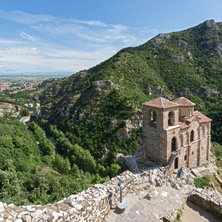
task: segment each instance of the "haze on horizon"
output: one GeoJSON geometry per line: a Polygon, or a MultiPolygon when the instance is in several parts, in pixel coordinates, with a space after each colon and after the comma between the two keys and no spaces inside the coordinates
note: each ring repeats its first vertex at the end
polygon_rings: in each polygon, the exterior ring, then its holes
{"type": "Polygon", "coordinates": [[[97,0],[92,1],[88,0],[77,1],[67,0],[63,2],[49,0],[47,1],[40,0],[35,2],[26,0],[21,0],[16,2],[12,0],[8,0],[1,3],[0,12],[0,26],[1,30],[0,39],[0,75],[22,75],[38,73],[53,75],[60,73],[65,75],[72,74],[80,70],[89,68],[107,59],[124,47],[136,46],[145,42],[159,33],[163,33],[182,30],[199,24],[208,19],[214,19],[217,21],[222,21],[221,8],[222,10],[222,2],[218,0],[175,1],[177,0],[168,1],[160,0],[153,2],[145,0],[123,0],[119,1],[115,0],[108,2],[97,0]]]}

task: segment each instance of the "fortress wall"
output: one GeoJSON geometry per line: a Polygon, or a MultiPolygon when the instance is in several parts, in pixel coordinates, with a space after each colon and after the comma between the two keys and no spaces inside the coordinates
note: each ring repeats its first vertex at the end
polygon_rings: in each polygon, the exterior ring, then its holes
{"type": "MultiPolygon", "coordinates": [[[[48,204],[43,206],[39,205],[25,206],[20,206],[18,207],[13,204],[8,205],[4,203],[0,202],[0,222],[7,221],[25,222],[34,221],[76,221],[80,222],[82,221],[86,222],[87,221],[94,222],[101,221],[105,218],[108,213],[110,208],[116,206],[119,202],[119,191],[118,182],[117,178],[112,178],[111,180],[103,184],[97,184],[78,194],[69,197],[57,202],[53,204],[48,204]]],[[[125,171],[119,176],[124,182],[123,194],[125,195],[132,190],[140,178],[140,174],[134,174],[129,171],[125,171]]]]}

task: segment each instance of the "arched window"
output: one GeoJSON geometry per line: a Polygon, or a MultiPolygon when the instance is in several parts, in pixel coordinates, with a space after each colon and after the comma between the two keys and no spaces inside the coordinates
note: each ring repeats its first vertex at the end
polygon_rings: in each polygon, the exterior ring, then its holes
{"type": "Polygon", "coordinates": [[[176,151],[176,137],[173,137],[171,141],[171,152],[176,151]]]}
{"type": "Polygon", "coordinates": [[[192,130],[190,134],[190,142],[194,141],[194,131],[192,130]]]}
{"type": "Polygon", "coordinates": [[[183,147],[183,135],[180,135],[180,146],[183,147]]]}
{"type": "Polygon", "coordinates": [[[149,123],[150,121],[150,126],[155,127],[156,127],[156,112],[152,110],[150,112],[150,119],[149,123]]]}
{"type": "Polygon", "coordinates": [[[174,113],[173,112],[169,112],[168,117],[168,126],[173,126],[174,124],[174,113]]]}

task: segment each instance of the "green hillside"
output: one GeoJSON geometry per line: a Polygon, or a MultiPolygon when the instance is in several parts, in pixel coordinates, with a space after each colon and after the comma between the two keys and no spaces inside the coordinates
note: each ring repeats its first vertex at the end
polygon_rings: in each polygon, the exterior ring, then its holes
{"type": "MultiPolygon", "coordinates": [[[[88,173],[95,165],[95,161],[86,150],[85,152],[81,147],[76,146],[72,147],[61,131],[57,131],[55,127],[50,132],[59,134],[59,139],[56,140],[58,152],[61,145],[64,147],[70,146],[70,150],[75,150],[75,160],[79,167],[75,164],[70,165],[69,160],[55,153],[55,147],[49,139],[47,139],[45,133],[36,123],[32,122],[29,126],[29,131],[24,124],[15,119],[0,118],[0,201],[8,204],[13,203],[17,205],[42,204],[52,203],[62,199],[68,196],[79,192],[91,185],[95,183],[104,182],[98,175],[88,173]]],[[[107,174],[112,175],[110,170],[107,174]]]]}
{"type": "Polygon", "coordinates": [[[161,95],[169,99],[173,99],[179,96],[183,96],[188,98],[197,104],[197,109],[201,111],[213,119],[212,129],[212,140],[222,143],[222,98],[221,94],[222,90],[222,23],[215,23],[212,19],[194,27],[183,31],[166,34],[160,34],[146,43],[134,48],[125,48],[109,59],[102,63],[90,69],[82,71],[70,77],[57,81],[40,95],[40,99],[43,104],[40,118],[48,119],[51,124],[55,124],[68,137],[72,144],[77,144],[85,149],[89,150],[98,163],[106,167],[114,163],[117,153],[132,154],[137,149],[141,134],[141,130],[138,124],[134,124],[134,129],[127,129],[127,133],[121,133],[124,129],[127,120],[139,118],[143,102],[161,95]],[[107,149],[113,151],[104,159],[104,153],[107,149]]]}

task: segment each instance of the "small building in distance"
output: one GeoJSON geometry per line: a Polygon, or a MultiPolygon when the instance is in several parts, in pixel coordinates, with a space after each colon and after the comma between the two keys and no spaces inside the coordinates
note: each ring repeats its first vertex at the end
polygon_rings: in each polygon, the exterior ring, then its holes
{"type": "Polygon", "coordinates": [[[143,149],[147,157],[153,161],[158,162],[173,169],[176,169],[182,167],[194,167],[202,165],[205,161],[209,159],[209,155],[211,143],[211,122],[212,120],[200,112],[193,110],[196,104],[183,97],[178,98],[173,101],[170,101],[164,98],[160,97],[142,104],[143,106],[143,138],[144,140],[143,149]]]}

